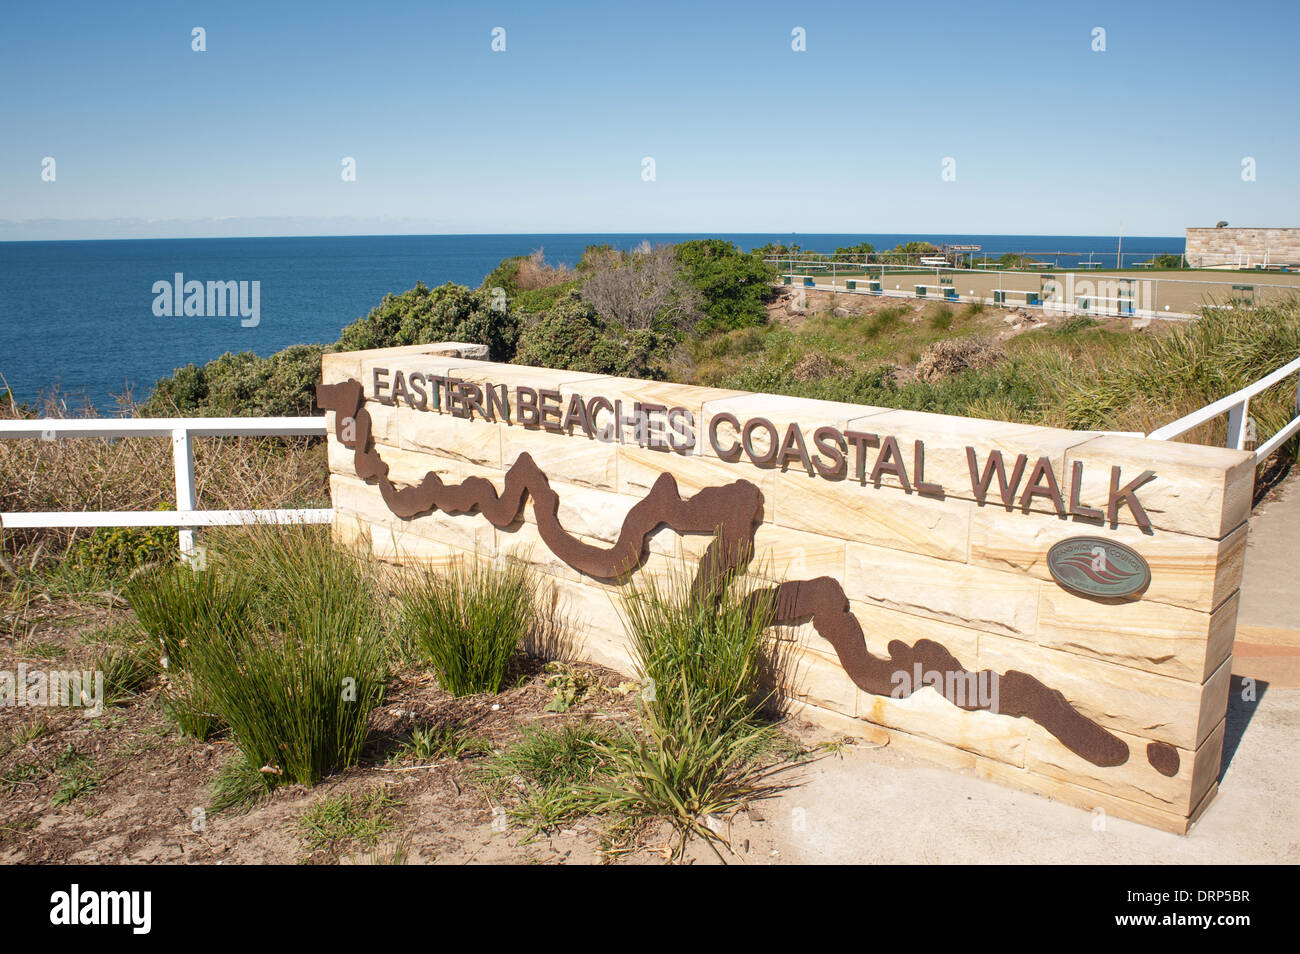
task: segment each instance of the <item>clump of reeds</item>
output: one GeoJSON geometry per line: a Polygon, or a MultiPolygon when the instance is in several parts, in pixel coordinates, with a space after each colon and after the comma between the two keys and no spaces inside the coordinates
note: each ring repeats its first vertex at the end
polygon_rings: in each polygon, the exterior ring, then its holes
{"type": "Polygon", "coordinates": [[[397,587],[405,638],[410,640],[419,656],[434,669],[442,688],[456,696],[501,691],[512,658],[538,620],[537,584],[533,573],[525,563],[512,560],[499,567],[473,558],[458,560],[445,570],[424,568],[412,571],[397,587]]]}

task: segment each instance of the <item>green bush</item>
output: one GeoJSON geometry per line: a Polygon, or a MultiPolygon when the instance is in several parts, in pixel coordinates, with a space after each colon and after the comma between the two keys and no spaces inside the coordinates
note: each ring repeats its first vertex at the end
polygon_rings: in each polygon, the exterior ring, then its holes
{"type": "Polygon", "coordinates": [[[571,292],[558,302],[550,310],[525,328],[520,337],[514,360],[520,364],[641,378],[662,378],[663,372],[660,363],[666,360],[672,345],[671,338],[649,329],[628,330],[606,322],[592,306],[571,292]]]}
{"type": "MultiPolygon", "coordinates": [[[[174,563],[180,555],[177,530],[169,527],[104,527],[93,530],[88,536],[74,544],[69,555],[72,565],[81,575],[116,579],[146,565],[174,563]]],[[[174,505],[162,504],[156,510],[174,510],[174,505]]]]}
{"type": "Polygon", "coordinates": [[[699,323],[696,330],[701,334],[761,324],[766,321],[765,303],[773,294],[771,286],[776,279],[776,270],[756,255],[743,253],[734,244],[721,240],[712,239],[685,242],[674,246],[678,262],[685,267],[688,278],[702,294],[707,317],[699,323]]]}
{"type": "Polygon", "coordinates": [[[861,259],[865,261],[868,256],[873,255],[875,251],[874,244],[867,242],[863,242],[854,245],[848,246],[837,247],[834,253],[834,258],[838,259],[853,260],[855,261],[861,259]]]}
{"type": "Polygon", "coordinates": [[[450,282],[431,290],[422,282],[398,295],[389,294],[365,317],[347,326],[332,351],[360,350],[444,341],[456,341],[488,345],[492,360],[507,361],[513,356],[519,332],[519,318],[508,310],[493,310],[492,285],[473,290],[450,282]]]}
{"type": "Polygon", "coordinates": [[[528,316],[541,315],[548,311],[557,303],[576,290],[578,283],[574,280],[531,290],[516,293],[511,299],[512,310],[519,318],[521,327],[524,319],[528,316]]]}
{"type": "Polygon", "coordinates": [[[302,344],[291,346],[264,358],[251,352],[227,353],[201,367],[191,364],[177,370],[172,377],[159,380],[139,412],[144,416],[304,416],[315,414],[314,389],[320,378],[322,349],[320,345],[302,344]]]}
{"type": "Polygon", "coordinates": [[[412,572],[398,588],[405,633],[436,673],[443,689],[457,696],[501,691],[512,657],[537,619],[536,583],[527,565],[512,561],[501,569],[476,560],[460,560],[444,573],[425,568],[412,572]]]}
{"type": "Polygon", "coordinates": [[[502,288],[512,299],[518,292],[516,280],[521,266],[528,256],[511,256],[501,261],[492,271],[487,274],[480,285],[480,289],[489,292],[494,288],[502,288]]]}

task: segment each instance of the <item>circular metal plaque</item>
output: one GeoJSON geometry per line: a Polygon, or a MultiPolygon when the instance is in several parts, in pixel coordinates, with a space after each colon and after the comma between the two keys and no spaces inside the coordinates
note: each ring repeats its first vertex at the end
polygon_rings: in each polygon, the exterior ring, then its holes
{"type": "Polygon", "coordinates": [[[1151,579],[1150,567],[1142,556],[1126,545],[1099,537],[1081,536],[1059,541],[1048,551],[1047,562],[1049,571],[1056,582],[1066,589],[1086,596],[1103,597],[1123,597],[1139,593],[1147,587],[1151,579]]]}

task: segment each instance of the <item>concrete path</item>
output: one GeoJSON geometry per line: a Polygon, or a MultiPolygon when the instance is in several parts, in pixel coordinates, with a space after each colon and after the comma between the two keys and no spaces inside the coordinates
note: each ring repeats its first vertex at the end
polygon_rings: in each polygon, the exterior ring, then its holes
{"type": "Polygon", "coordinates": [[[1300,733],[1300,690],[1264,689],[1255,703],[1242,702],[1241,682],[1234,679],[1220,792],[1187,836],[1169,834],[1111,817],[1101,818],[1086,811],[923,762],[917,757],[863,744],[846,747],[844,758],[825,757],[802,770],[798,786],[755,807],[764,821],[731,831],[740,863],[841,863],[1224,864],[1300,863],[1300,764],[1293,756],[1300,733]]]}
{"type": "Polygon", "coordinates": [[[1270,683],[1274,687],[1300,687],[1300,478],[1291,477],[1282,487],[1254,510],[1251,516],[1234,654],[1234,673],[1251,676],[1270,683]]]}

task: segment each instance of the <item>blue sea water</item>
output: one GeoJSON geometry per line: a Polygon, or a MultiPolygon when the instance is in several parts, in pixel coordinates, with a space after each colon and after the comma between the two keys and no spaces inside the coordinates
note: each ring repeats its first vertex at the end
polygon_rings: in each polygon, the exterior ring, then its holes
{"type": "MultiPolygon", "coordinates": [[[[883,250],[907,241],[981,245],[990,256],[1019,251],[1044,256],[1062,253],[1062,267],[1093,252],[1097,260],[1113,266],[1117,239],[1097,236],[835,235],[787,234],[616,234],[486,235],[245,238],[0,243],[0,375],[19,401],[35,401],[56,389],[73,408],[88,400],[102,412],[112,411],[116,394],[145,398],[156,380],[191,362],[201,364],[228,351],[253,351],[264,356],[294,343],[333,342],[345,325],[366,314],[387,292],[400,292],[422,281],[431,286],[449,281],[475,286],[504,258],[543,248],[548,261],[575,264],[588,245],[603,243],[627,249],[647,240],[655,244],[716,236],[747,249],[779,241],[822,251],[866,241],[883,250]],[[245,327],[239,317],[155,317],[153,283],[172,282],[178,272],[188,281],[260,281],[260,320],[256,327],[245,327]]],[[[1183,251],[1182,237],[1124,237],[1124,257],[1183,251]]]]}

